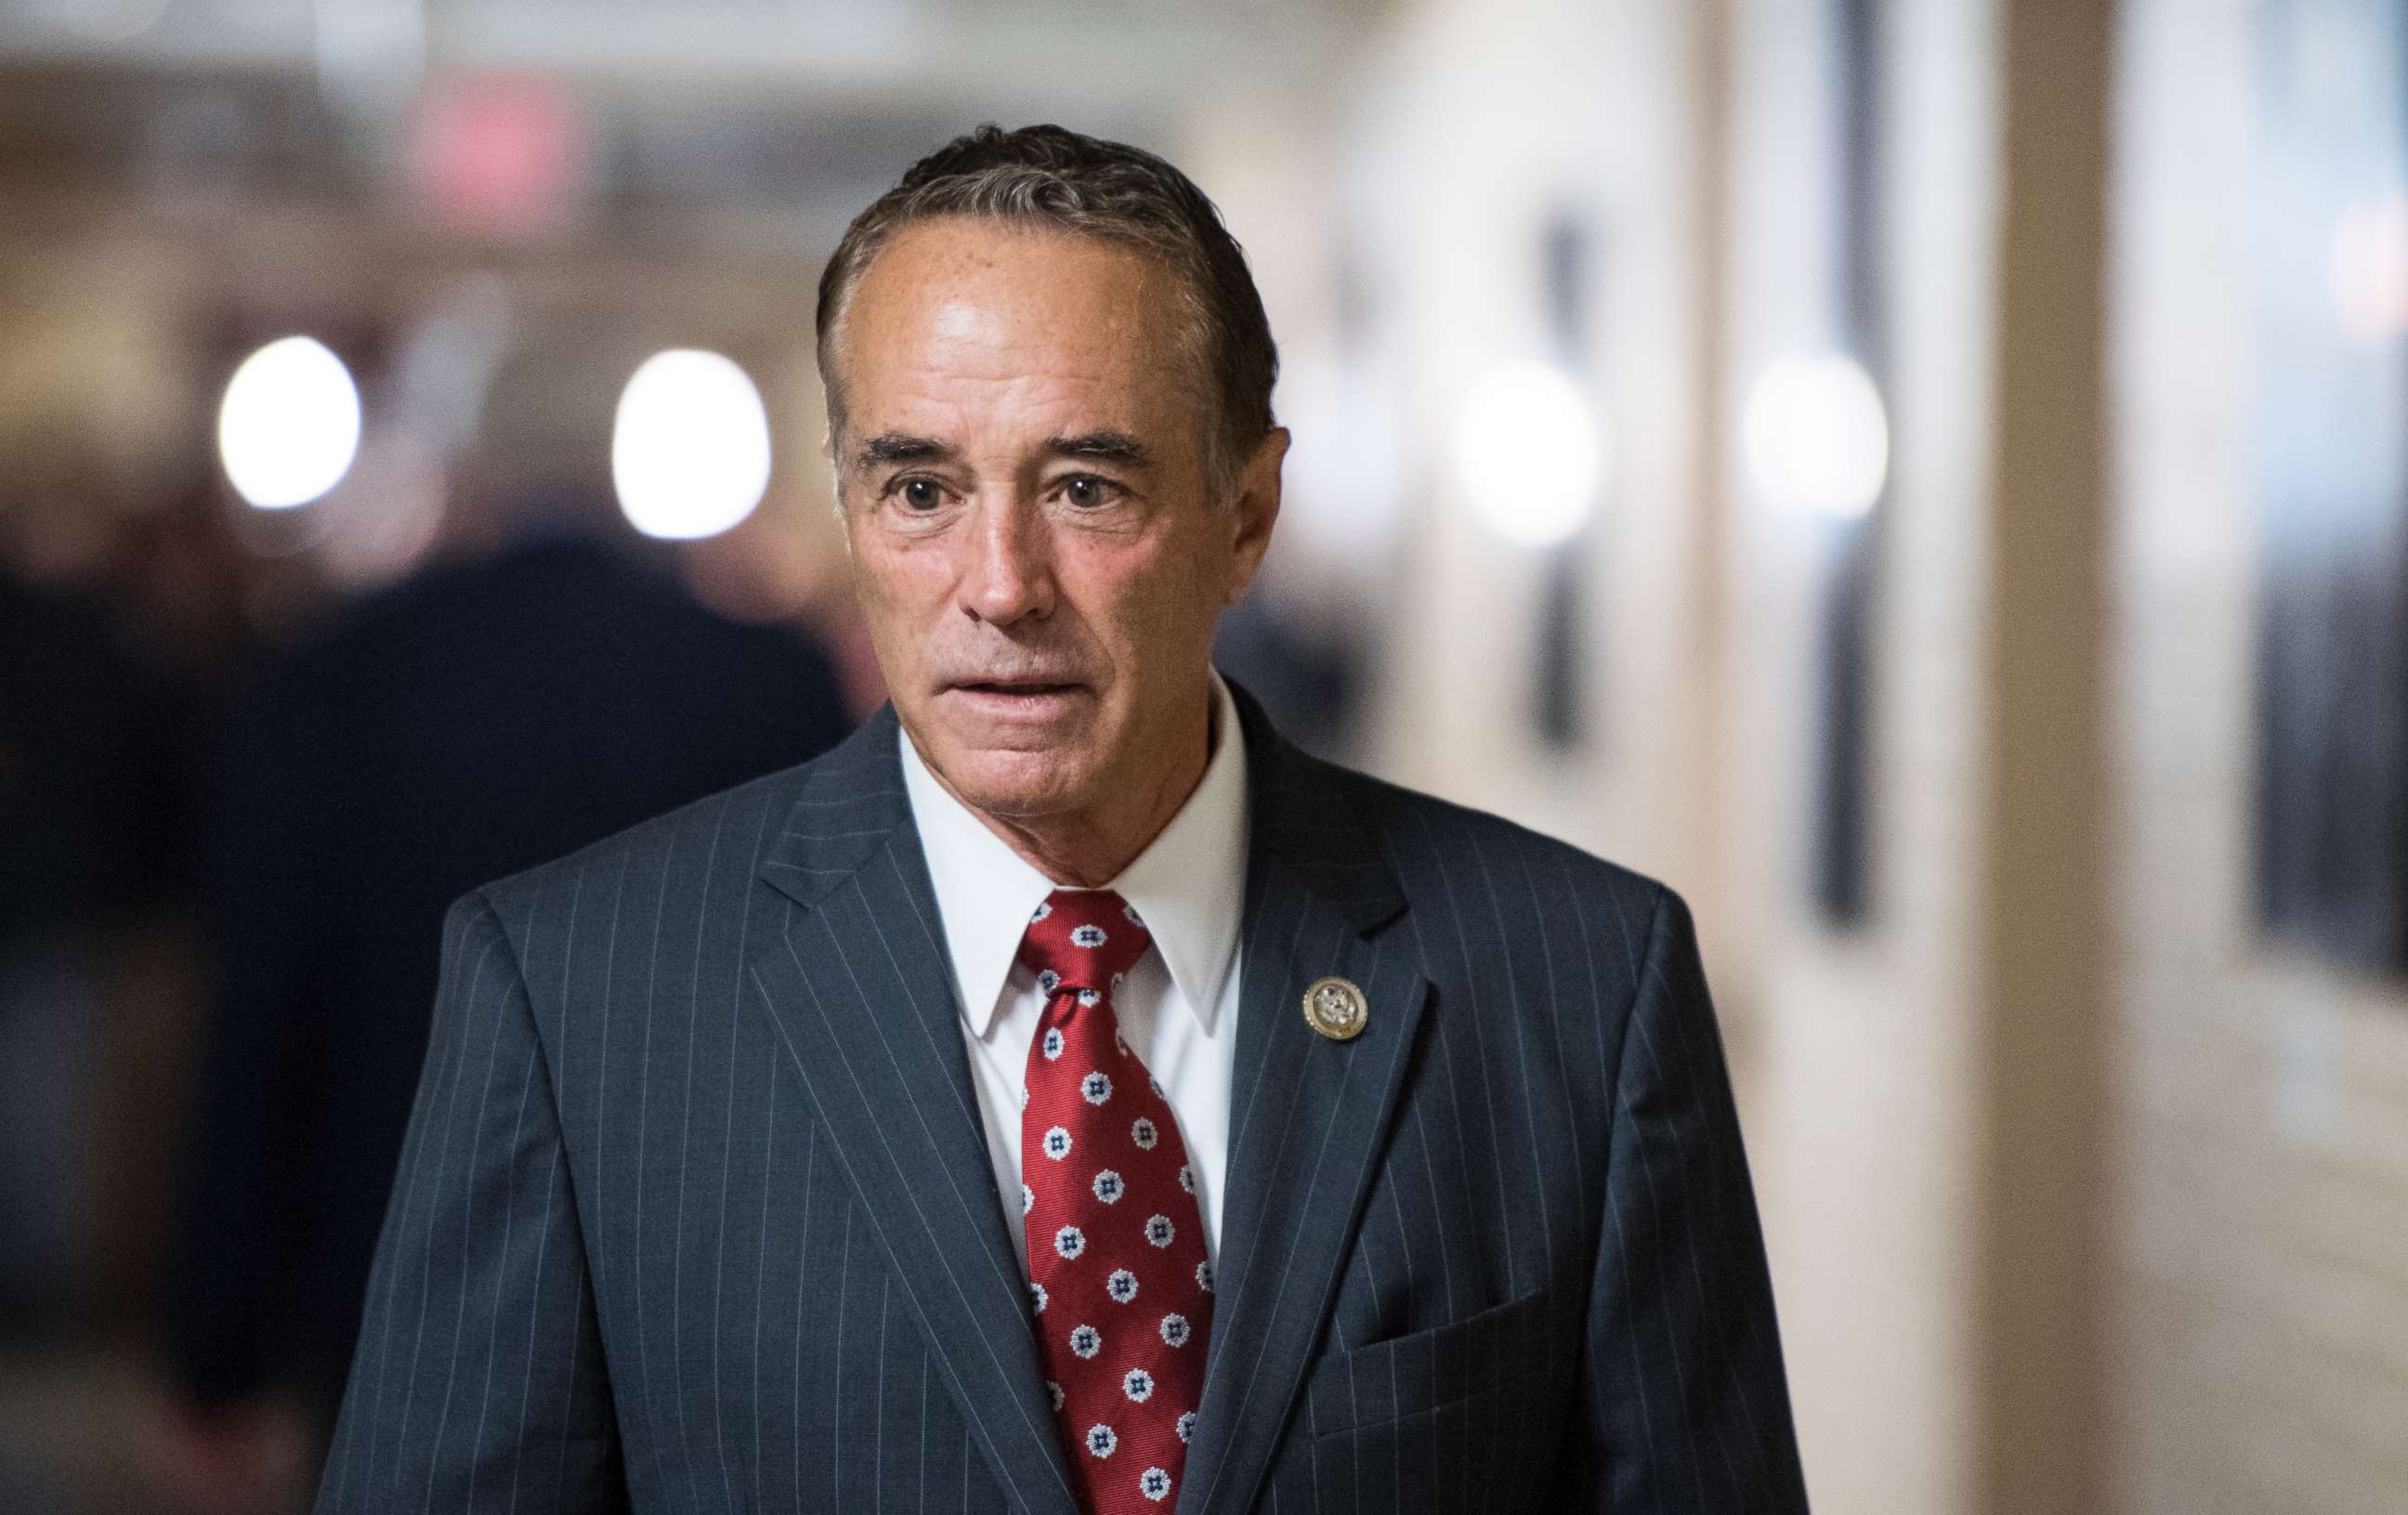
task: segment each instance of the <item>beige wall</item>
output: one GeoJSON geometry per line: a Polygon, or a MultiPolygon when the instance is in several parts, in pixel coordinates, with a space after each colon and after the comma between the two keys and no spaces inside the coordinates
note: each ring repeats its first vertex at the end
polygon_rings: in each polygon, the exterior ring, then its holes
{"type": "Polygon", "coordinates": [[[2115,839],[2118,1168],[2114,1194],[2120,1504],[2134,1512],[2408,1510],[2408,991],[2269,951],[2255,939],[2250,895],[2255,608],[2247,202],[2252,11],[2245,0],[2131,0],[2123,36],[2114,304],[2118,514],[2114,563],[2116,747],[2121,818],[2115,839]]]}
{"type": "Polygon", "coordinates": [[[1510,0],[1497,5],[1426,4],[1406,7],[1353,126],[1356,169],[1367,198],[1383,208],[1364,242],[1384,301],[1380,318],[1406,336],[1397,358],[1414,479],[1398,576],[1388,604],[1447,604],[1454,614],[1387,617],[1382,701],[1368,758],[1404,781],[1478,801],[1649,870],[1689,880],[1706,869],[1692,822],[1700,801],[1684,765],[1684,690],[1697,635],[1696,585],[1683,559],[1696,526],[1687,184],[1697,145],[1686,136],[1684,19],[1677,7],[1586,0],[1510,0]],[[1616,461],[1582,550],[1589,561],[1593,750],[1566,758],[1533,743],[1527,715],[1541,558],[1496,537],[1469,509],[1447,442],[1467,389],[1485,365],[1545,352],[1540,243],[1544,219],[1558,207],[1584,220],[1598,255],[1587,366],[1596,379],[1616,461]]]}
{"type": "MultiPolygon", "coordinates": [[[[1892,473],[1878,574],[1870,771],[1872,924],[1836,937],[1811,921],[1803,888],[1814,582],[1829,526],[1763,505],[1735,468],[1729,791],[1725,796],[1734,909],[1709,928],[1748,942],[1722,993],[1763,1025],[1749,1136],[1775,1267],[1810,1491],[1824,1510],[1907,1512],[1970,1509],[1973,1418],[1971,1326],[1976,865],[1988,359],[1989,240],[1996,200],[1987,7],[1942,2],[1891,5],[1884,20],[1883,249],[1890,267],[1892,473]]],[[[1832,165],[1827,154],[1826,7],[1799,0],[1749,0],[1738,9],[1729,378],[1722,421],[1727,448],[1750,381],[1776,355],[1829,346],[1832,165]]]]}
{"type": "Polygon", "coordinates": [[[1764,1208],[1811,1489],[1822,1510],[2408,1510],[2408,992],[2271,953],[2255,943],[2248,896],[2253,629],[2246,233],[2250,15],[2247,0],[2131,0],[2115,33],[2096,5],[1899,0],[1883,7],[1893,465],[1873,657],[1873,924],[1842,937],[1809,919],[1801,879],[1814,582],[1828,528],[1757,502],[1736,459],[1736,421],[1750,380],[1776,354],[1828,345],[1831,173],[1820,138],[1827,7],[1811,0],[1662,7],[1428,4],[1405,12],[1389,52],[1369,61],[1352,178],[1391,208],[1380,267],[1399,303],[1416,494],[1391,599],[1455,610],[1393,621],[1374,763],[1395,776],[1524,818],[1665,878],[1698,900],[1764,1208]],[[1615,250],[1598,359],[1625,453],[1610,507],[1594,535],[1601,742],[1570,762],[1538,750],[1522,722],[1535,566],[1469,517],[1434,447],[1468,368],[1530,334],[1526,239],[1567,184],[1594,198],[1615,250]]]}

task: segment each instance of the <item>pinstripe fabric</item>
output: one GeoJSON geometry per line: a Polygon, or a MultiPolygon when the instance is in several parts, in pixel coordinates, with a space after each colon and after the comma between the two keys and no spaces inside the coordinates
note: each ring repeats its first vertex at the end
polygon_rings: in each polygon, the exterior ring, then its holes
{"type": "MultiPolygon", "coordinates": [[[[319,1510],[1072,1511],[980,1124],[933,901],[898,772],[892,713],[882,712],[842,747],[462,897],[446,920],[442,986],[319,1510]]],[[[1239,690],[1254,789],[1224,1245],[1205,1396],[1178,1510],[1429,1510],[1797,1511],[1804,1505],[1762,1246],[1689,914],[1661,885],[1513,826],[1320,764],[1283,743],[1239,690]],[[1369,1029],[1344,1044],[1314,1036],[1297,1008],[1304,984],[1335,972],[1367,991],[1369,1029]]]]}

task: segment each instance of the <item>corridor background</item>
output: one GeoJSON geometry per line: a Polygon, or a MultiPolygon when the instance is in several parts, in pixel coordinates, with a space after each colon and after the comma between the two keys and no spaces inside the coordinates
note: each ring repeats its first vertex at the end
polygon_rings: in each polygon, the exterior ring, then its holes
{"type": "MultiPolygon", "coordinates": [[[[1226,631],[1225,661],[1318,750],[1565,837],[1672,883],[1697,911],[1763,1209],[1811,1494],[1825,1512],[2395,1512],[2408,1508],[2408,993],[2397,966],[2264,922],[2258,882],[2272,708],[2332,683],[2341,736],[2381,776],[2402,776],[2387,622],[2269,677],[2270,552],[2349,528],[2375,581],[2408,585],[2408,19],[2380,0],[0,0],[0,784],[13,784],[0,923],[0,1508],[115,1511],[297,1508],[315,1475],[308,1407],[287,1394],[200,1415],[179,1385],[164,1328],[196,1070],[222,1021],[208,922],[214,737],[255,679],[416,573],[494,550],[490,427],[509,422],[606,480],[616,396],[647,354],[698,347],[730,357],[758,388],[772,462],[758,505],[728,530],[681,539],[613,517],[604,534],[726,620],[796,629],[828,650],[855,714],[881,697],[842,585],[810,346],[812,287],[844,221],[922,153],[977,122],[1051,120],[1162,150],[1212,194],[1252,261],[1283,350],[1278,415],[1296,434],[1285,513],[1260,588],[1226,631]],[[288,509],[246,504],[221,452],[221,402],[245,355],[294,334],[322,341],[357,380],[358,451],[329,493],[288,509]],[[529,418],[502,402],[576,393],[593,403],[529,418]]],[[[705,396],[646,444],[701,481],[746,434],[705,396]]]]}

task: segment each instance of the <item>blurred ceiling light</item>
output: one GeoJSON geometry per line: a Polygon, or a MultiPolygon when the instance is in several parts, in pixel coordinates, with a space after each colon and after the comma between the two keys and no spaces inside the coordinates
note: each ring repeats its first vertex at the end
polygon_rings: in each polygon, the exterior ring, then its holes
{"type": "Polygon", "coordinates": [[[2408,334],[2408,193],[2395,193],[2382,199],[2356,204],[2344,212],[2334,231],[2330,267],[2331,295],[2344,327],[2356,336],[2373,339],[2408,334]]]}
{"type": "Polygon", "coordinates": [[[1889,458],[1889,434],[1884,404],[1870,377],[1856,362],[1842,354],[1828,353],[1811,357],[1786,357],[1773,363],[1758,377],[1747,400],[1742,420],[1742,447],[1753,480],[1766,500],[1784,507],[1849,519],[1870,512],[1885,486],[1889,458]]]}
{"type": "Polygon", "coordinates": [[[634,527],[651,537],[679,539],[708,537],[728,530],[749,516],[765,493],[772,464],[767,412],[759,391],[738,364],[718,353],[696,350],[671,350],[654,354],[638,367],[618,401],[612,446],[613,477],[622,509],[634,527]]]}
{"type": "Polygon", "coordinates": [[[219,414],[218,436],[222,465],[234,488],[251,507],[280,509],[304,505],[323,495],[345,477],[358,450],[361,431],[361,400],[351,374],[337,356],[312,337],[294,336],[270,343],[244,360],[228,383],[219,414]]]}
{"type": "Polygon", "coordinates": [[[1541,362],[1514,362],[1489,368],[1470,388],[1457,418],[1454,437],[1455,461],[1463,486],[1481,519],[1501,536],[1520,546],[1543,549],[1570,539],[1588,520],[1608,470],[1611,445],[1607,431],[1580,385],[1560,368],[1541,362]]]}

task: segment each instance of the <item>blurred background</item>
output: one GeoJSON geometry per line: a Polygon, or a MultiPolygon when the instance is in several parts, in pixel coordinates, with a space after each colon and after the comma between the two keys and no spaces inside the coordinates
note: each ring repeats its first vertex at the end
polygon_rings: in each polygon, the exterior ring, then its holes
{"type": "Polygon", "coordinates": [[[279,1512],[306,1507],[424,1034],[442,903],[464,888],[826,745],[882,697],[841,580],[809,336],[814,281],[844,222],[917,156],[979,121],[1054,120],[1164,151],[1212,193],[1254,262],[1283,350],[1289,503],[1259,590],[1226,626],[1223,663],[1319,750],[1552,831],[1673,883],[1697,908],[1764,1211],[1811,1493],[1828,1513],[2408,1510],[2408,19],[2396,0],[0,0],[0,1510],[279,1512]]]}

